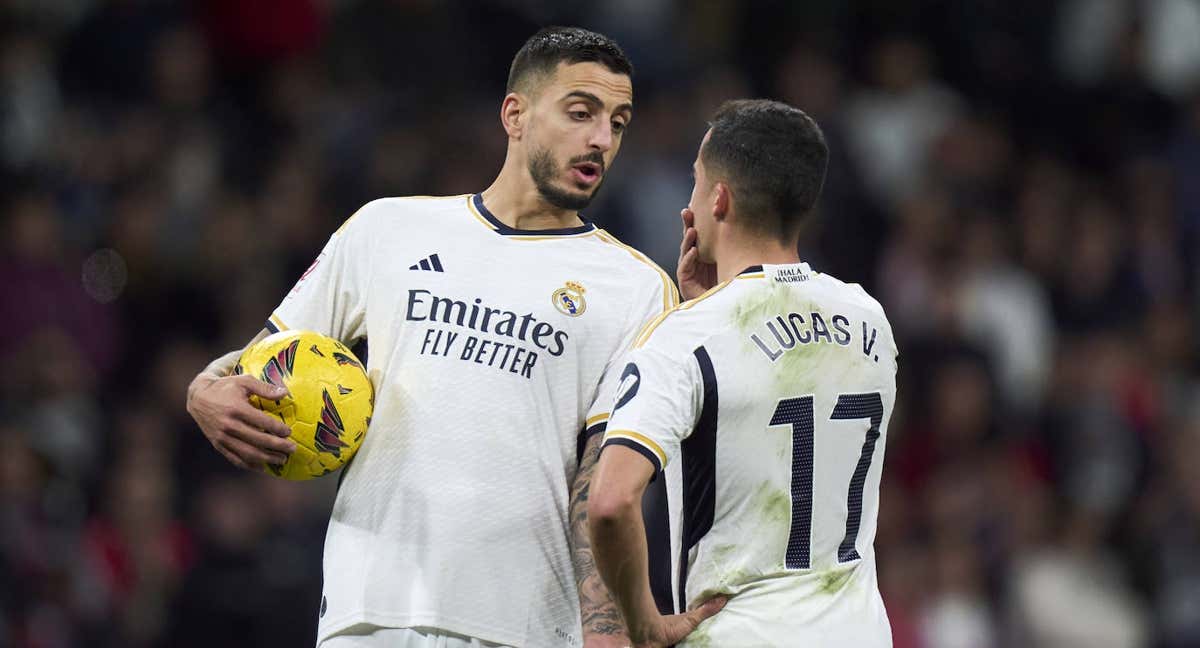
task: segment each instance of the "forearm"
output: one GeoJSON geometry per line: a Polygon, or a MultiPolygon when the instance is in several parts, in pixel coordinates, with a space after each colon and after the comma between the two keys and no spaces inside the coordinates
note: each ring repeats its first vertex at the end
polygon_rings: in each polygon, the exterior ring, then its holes
{"type": "MultiPolygon", "coordinates": [[[[208,385],[214,380],[230,375],[237,363],[244,349],[236,349],[217,358],[207,365],[193,380],[188,389],[188,399],[190,400],[194,392],[208,385]]],[[[247,343],[246,347],[251,346],[269,335],[269,330],[263,329],[247,343]]]]}
{"type": "Polygon", "coordinates": [[[644,630],[659,614],[649,587],[647,548],[644,525],[638,500],[630,499],[618,507],[612,509],[605,515],[592,517],[591,526],[591,535],[597,570],[610,591],[623,615],[632,638],[636,639],[646,636],[644,630]]]}
{"type": "Polygon", "coordinates": [[[219,357],[206,366],[201,373],[207,375],[218,378],[230,375],[238,360],[242,353],[242,350],[233,350],[226,354],[219,357]]]}
{"type": "Polygon", "coordinates": [[[580,599],[583,631],[585,635],[608,635],[625,639],[627,632],[616,605],[596,570],[589,534],[587,514],[589,492],[599,455],[602,434],[594,434],[587,442],[571,492],[570,509],[571,533],[575,576],[580,599]]]}
{"type": "Polygon", "coordinates": [[[188,400],[190,401],[196,391],[202,389],[217,379],[229,375],[232,371],[240,355],[242,350],[235,350],[217,358],[203,369],[193,380],[188,388],[188,400]]]}

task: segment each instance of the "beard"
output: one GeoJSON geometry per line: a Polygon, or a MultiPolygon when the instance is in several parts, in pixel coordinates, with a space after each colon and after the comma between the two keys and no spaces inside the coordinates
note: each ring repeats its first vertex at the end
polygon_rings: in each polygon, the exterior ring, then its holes
{"type": "MultiPolygon", "coordinates": [[[[554,207],[565,210],[578,211],[584,209],[591,203],[603,182],[603,176],[590,193],[575,192],[555,186],[554,181],[559,174],[559,170],[550,152],[544,148],[532,152],[528,165],[529,172],[541,197],[554,207]]],[[[593,162],[598,164],[604,169],[603,155],[597,152],[592,154],[577,157],[569,161],[569,165],[581,162],[593,162]]]]}

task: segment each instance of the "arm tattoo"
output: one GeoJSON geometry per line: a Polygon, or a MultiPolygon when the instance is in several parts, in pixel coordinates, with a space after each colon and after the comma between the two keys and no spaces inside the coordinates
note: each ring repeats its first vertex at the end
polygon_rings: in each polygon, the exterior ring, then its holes
{"type": "Polygon", "coordinates": [[[580,598],[583,630],[585,635],[592,634],[626,636],[627,632],[618,608],[596,569],[591,546],[587,521],[587,508],[590,485],[600,454],[600,444],[603,433],[592,434],[587,441],[576,477],[571,490],[570,517],[575,576],[580,598]]]}

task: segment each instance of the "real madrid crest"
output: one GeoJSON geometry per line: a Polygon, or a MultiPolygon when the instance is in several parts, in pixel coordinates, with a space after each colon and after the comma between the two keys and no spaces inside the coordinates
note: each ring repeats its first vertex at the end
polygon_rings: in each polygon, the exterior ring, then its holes
{"type": "Polygon", "coordinates": [[[584,297],[585,289],[581,284],[571,281],[567,281],[564,287],[557,289],[552,295],[552,303],[562,314],[574,317],[581,315],[586,309],[586,301],[584,297]]]}

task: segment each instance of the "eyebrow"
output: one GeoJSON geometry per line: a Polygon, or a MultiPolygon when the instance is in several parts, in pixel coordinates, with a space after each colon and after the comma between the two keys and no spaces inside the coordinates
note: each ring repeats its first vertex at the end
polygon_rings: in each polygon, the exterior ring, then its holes
{"type": "MultiPolygon", "coordinates": [[[[605,105],[603,101],[596,95],[582,90],[576,90],[570,92],[564,96],[564,99],[575,97],[601,107],[605,105]]],[[[624,103],[616,106],[613,110],[614,113],[624,111],[632,113],[632,103],[624,103]]]]}

